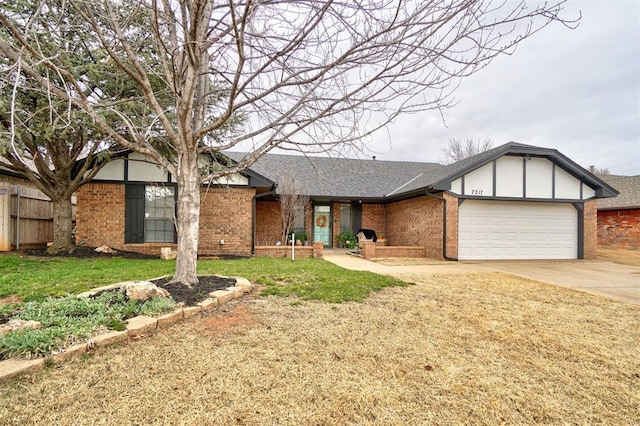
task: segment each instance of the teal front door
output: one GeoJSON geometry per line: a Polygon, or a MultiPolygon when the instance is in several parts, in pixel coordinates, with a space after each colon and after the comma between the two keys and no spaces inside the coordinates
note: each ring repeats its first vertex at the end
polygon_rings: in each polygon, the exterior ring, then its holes
{"type": "Polygon", "coordinates": [[[322,242],[326,248],[331,246],[331,207],[328,205],[314,205],[313,225],[313,238],[314,242],[322,242]]]}

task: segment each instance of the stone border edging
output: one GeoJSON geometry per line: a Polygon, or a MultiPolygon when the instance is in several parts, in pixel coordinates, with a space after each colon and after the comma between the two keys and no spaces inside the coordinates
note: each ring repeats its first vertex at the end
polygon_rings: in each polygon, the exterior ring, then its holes
{"type": "MultiPolygon", "coordinates": [[[[49,364],[59,364],[75,356],[90,352],[96,349],[114,344],[136,340],[159,329],[167,327],[182,320],[188,319],[196,315],[209,311],[218,306],[252,291],[254,287],[247,279],[239,277],[220,277],[225,278],[232,278],[236,280],[235,286],[229,287],[225,290],[217,290],[210,293],[210,297],[194,306],[183,307],[157,317],[139,316],[125,320],[127,330],[121,331],[111,330],[88,339],[87,342],[73,345],[66,348],[59,353],[36,359],[11,359],[0,361],[0,384],[21,375],[39,371],[49,364]]],[[[80,297],[89,297],[101,292],[119,289],[124,284],[136,281],[128,281],[92,289],[76,296],[80,297]]]]}

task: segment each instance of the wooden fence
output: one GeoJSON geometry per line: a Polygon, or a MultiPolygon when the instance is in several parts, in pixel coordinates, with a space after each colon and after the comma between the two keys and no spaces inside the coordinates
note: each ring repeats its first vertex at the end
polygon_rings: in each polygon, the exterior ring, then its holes
{"type": "MultiPolygon", "coordinates": [[[[9,184],[5,182],[0,182],[0,251],[7,251],[30,248],[43,247],[53,239],[53,204],[47,196],[37,189],[25,186],[9,184]]],[[[74,198],[73,218],[75,218],[75,196],[74,198]]]]}

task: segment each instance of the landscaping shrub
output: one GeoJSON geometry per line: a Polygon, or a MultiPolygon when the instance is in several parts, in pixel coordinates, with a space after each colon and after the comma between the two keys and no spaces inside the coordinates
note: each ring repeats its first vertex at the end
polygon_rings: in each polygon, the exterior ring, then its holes
{"type": "Polygon", "coordinates": [[[15,356],[35,357],[49,354],[55,350],[75,343],[103,329],[123,329],[122,321],[140,315],[153,315],[172,310],[176,304],[172,299],[160,298],[155,298],[142,302],[128,299],[122,292],[116,291],[102,293],[94,298],[78,298],[74,295],[70,295],[60,298],[48,298],[43,301],[34,301],[25,303],[22,308],[12,319],[33,320],[41,323],[42,329],[25,329],[6,334],[0,338],[0,358],[15,356]]]}

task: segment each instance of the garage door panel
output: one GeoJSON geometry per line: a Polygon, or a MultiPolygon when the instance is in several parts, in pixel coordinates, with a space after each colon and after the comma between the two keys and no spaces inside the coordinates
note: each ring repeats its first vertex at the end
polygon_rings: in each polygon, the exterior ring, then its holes
{"type": "Polygon", "coordinates": [[[518,233],[514,232],[505,232],[503,233],[504,237],[504,240],[510,242],[514,242],[518,240],[518,233]]]}
{"type": "Polygon", "coordinates": [[[571,204],[561,203],[508,202],[480,200],[466,200],[459,208],[459,241],[458,258],[464,259],[577,259],[577,211],[571,204]]]}
{"type": "Polygon", "coordinates": [[[477,215],[472,221],[473,225],[479,227],[484,227],[489,224],[488,217],[484,215],[477,215]]]}

